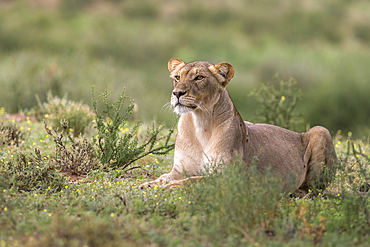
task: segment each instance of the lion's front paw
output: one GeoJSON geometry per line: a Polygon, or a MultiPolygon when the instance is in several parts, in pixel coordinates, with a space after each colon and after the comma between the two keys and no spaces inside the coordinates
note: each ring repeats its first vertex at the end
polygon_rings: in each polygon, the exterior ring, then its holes
{"type": "Polygon", "coordinates": [[[154,188],[155,186],[159,187],[163,187],[167,182],[170,182],[167,180],[168,176],[169,175],[165,174],[155,180],[150,182],[147,182],[142,184],[138,187],[139,189],[150,188],[150,187],[154,188]]]}
{"type": "Polygon", "coordinates": [[[151,188],[153,188],[157,186],[158,187],[163,187],[165,184],[165,180],[153,180],[155,181],[147,182],[142,184],[137,188],[142,189],[153,187],[151,188]]]}
{"type": "Polygon", "coordinates": [[[143,189],[147,188],[152,187],[150,183],[151,182],[147,182],[142,184],[137,188],[142,189],[143,189]]]}

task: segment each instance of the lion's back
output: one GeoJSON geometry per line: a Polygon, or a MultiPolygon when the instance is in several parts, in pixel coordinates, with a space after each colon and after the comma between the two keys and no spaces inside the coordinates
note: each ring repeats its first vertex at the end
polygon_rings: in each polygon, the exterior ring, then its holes
{"type": "Polygon", "coordinates": [[[282,128],[277,126],[265,124],[254,124],[247,122],[245,122],[248,134],[248,140],[245,145],[244,150],[244,161],[248,164],[252,164],[256,165],[258,170],[265,172],[270,165],[274,171],[281,175],[283,179],[289,179],[293,174],[293,178],[299,176],[307,171],[303,159],[305,152],[305,148],[302,142],[302,134],[282,128]]]}

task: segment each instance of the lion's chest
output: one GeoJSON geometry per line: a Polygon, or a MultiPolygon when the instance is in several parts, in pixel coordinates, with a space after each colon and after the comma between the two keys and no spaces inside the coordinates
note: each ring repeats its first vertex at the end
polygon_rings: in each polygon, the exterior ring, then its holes
{"type": "Polygon", "coordinates": [[[195,137],[199,143],[203,151],[206,152],[207,150],[208,145],[209,147],[209,142],[212,136],[212,130],[207,128],[198,128],[196,129],[195,130],[195,137]]]}

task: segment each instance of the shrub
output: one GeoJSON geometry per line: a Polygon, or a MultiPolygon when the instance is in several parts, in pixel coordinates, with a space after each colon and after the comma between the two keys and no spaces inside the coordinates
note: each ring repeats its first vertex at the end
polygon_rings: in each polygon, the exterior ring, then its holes
{"type": "Polygon", "coordinates": [[[23,138],[23,134],[21,130],[16,124],[6,121],[1,121],[0,124],[0,146],[7,145],[17,145],[18,147],[19,141],[20,143],[23,138]]]}
{"type": "Polygon", "coordinates": [[[60,123],[61,120],[64,119],[68,121],[69,125],[72,129],[74,136],[77,136],[82,133],[83,134],[86,128],[91,125],[94,115],[89,106],[80,102],[69,101],[65,95],[63,98],[60,98],[52,95],[51,90],[47,94],[47,102],[43,103],[42,104],[38,98],[38,113],[37,113],[39,120],[46,118],[51,124],[53,128],[60,128],[62,127],[60,123]]]}
{"type": "Polygon", "coordinates": [[[20,152],[15,154],[13,158],[8,161],[0,160],[0,187],[11,188],[20,191],[44,190],[49,188],[56,190],[60,190],[65,183],[65,179],[58,172],[54,163],[48,157],[42,157],[39,150],[35,148],[35,155],[27,155],[20,152]]]}
{"type": "MultiPolygon", "coordinates": [[[[104,104],[104,111],[99,111],[97,104],[98,103],[94,96],[94,92],[92,87],[92,96],[95,115],[96,128],[98,132],[98,137],[94,137],[94,141],[98,146],[98,150],[97,155],[102,163],[108,167],[117,168],[124,170],[128,168],[133,162],[150,154],[157,155],[162,155],[166,154],[174,148],[174,144],[169,143],[171,137],[174,131],[174,127],[172,127],[167,135],[163,135],[163,126],[153,126],[147,130],[147,133],[142,142],[139,142],[138,135],[138,123],[131,130],[127,131],[122,135],[120,135],[120,130],[122,130],[127,123],[128,118],[131,116],[134,105],[131,99],[122,116],[121,113],[126,98],[124,91],[118,95],[118,99],[114,103],[110,104],[108,102],[108,96],[111,94],[106,91],[99,96],[102,100],[104,104]]],[[[132,167],[129,169],[138,168],[136,167],[132,167]]]]}
{"type": "Polygon", "coordinates": [[[370,157],[365,153],[363,151],[361,144],[355,145],[351,139],[347,139],[347,152],[339,155],[338,171],[336,175],[336,180],[334,183],[336,184],[335,193],[329,191],[328,196],[332,208],[338,211],[333,219],[331,219],[327,225],[328,231],[339,229],[341,233],[346,233],[351,235],[355,235],[358,242],[369,241],[370,237],[369,233],[370,231],[370,185],[370,157]]]}
{"type": "Polygon", "coordinates": [[[291,78],[287,81],[281,80],[276,74],[275,78],[278,83],[276,85],[268,83],[266,84],[262,84],[258,89],[251,92],[249,96],[254,96],[258,103],[259,107],[256,112],[257,116],[257,120],[262,122],[279,126],[285,128],[290,129],[297,123],[301,122],[301,118],[297,115],[293,113],[298,101],[301,100],[301,89],[297,85],[297,81],[293,78],[291,78]]]}
{"type": "Polygon", "coordinates": [[[93,143],[88,142],[84,137],[82,140],[76,141],[69,134],[68,128],[68,124],[65,120],[61,120],[62,132],[60,133],[50,130],[45,120],[44,119],[44,124],[46,132],[52,137],[54,142],[56,145],[56,154],[52,159],[60,171],[68,173],[70,175],[86,175],[93,170],[97,170],[101,168],[98,161],[94,151],[94,147],[93,143]],[[66,144],[68,139],[73,143],[68,147],[66,144]],[[63,137],[66,140],[63,143],[63,137]]]}

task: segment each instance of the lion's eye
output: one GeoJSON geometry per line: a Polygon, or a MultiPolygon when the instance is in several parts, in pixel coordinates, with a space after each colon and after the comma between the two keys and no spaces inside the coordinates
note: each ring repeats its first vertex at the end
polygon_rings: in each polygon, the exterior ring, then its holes
{"type": "Polygon", "coordinates": [[[195,80],[199,80],[197,81],[204,79],[204,76],[198,75],[199,76],[195,77],[195,80]]]}
{"type": "Polygon", "coordinates": [[[175,78],[175,80],[179,81],[180,80],[180,76],[176,75],[178,76],[173,77],[175,78]]]}

